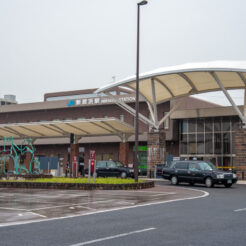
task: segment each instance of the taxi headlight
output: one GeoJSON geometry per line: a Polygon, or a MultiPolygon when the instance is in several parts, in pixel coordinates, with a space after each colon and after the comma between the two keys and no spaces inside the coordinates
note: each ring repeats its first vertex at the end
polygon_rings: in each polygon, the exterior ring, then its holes
{"type": "Polygon", "coordinates": [[[223,179],[224,178],[224,174],[217,174],[217,179],[223,179]]]}
{"type": "Polygon", "coordinates": [[[135,171],[132,169],[128,170],[132,173],[135,171]]]}
{"type": "Polygon", "coordinates": [[[234,172],[233,174],[233,177],[234,179],[238,177],[237,176],[234,172]]]}

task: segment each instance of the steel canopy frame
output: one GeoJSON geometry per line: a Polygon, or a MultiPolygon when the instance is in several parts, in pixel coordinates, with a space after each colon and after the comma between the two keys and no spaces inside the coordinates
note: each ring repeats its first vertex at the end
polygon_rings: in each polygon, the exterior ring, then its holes
{"type": "MultiPolygon", "coordinates": [[[[159,120],[157,117],[157,105],[166,101],[171,101],[169,100],[207,92],[222,90],[225,95],[231,104],[243,123],[243,125],[246,125],[246,117],[241,112],[227,91],[229,89],[245,89],[246,85],[246,61],[214,61],[216,62],[198,63],[190,63],[177,66],[162,68],[141,74],[139,78],[140,86],[142,82],[139,92],[140,94],[147,104],[150,112],[151,119],[148,119],[144,116],[140,114],[139,119],[153,128],[159,129],[162,123],[174,112],[177,107],[176,105],[170,110],[171,111],[159,120]],[[159,86],[159,90],[157,94],[157,86],[159,86]]],[[[119,87],[129,88],[133,91],[136,91],[134,84],[136,81],[136,76],[132,76],[125,79],[102,87],[96,90],[96,94],[102,92],[106,93],[114,88],[119,87]]],[[[116,103],[133,115],[136,114],[135,110],[126,104],[117,99],[112,94],[110,98],[114,98],[116,103]]],[[[246,93],[245,95],[245,104],[246,102],[246,93]]],[[[246,111],[246,103],[245,105],[245,113],[246,111]]]]}

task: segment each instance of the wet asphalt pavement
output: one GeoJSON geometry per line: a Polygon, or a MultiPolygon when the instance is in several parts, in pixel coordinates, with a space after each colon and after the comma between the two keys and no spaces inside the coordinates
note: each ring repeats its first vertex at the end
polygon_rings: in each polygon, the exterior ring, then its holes
{"type": "Polygon", "coordinates": [[[157,186],[157,187],[150,189],[134,191],[87,191],[65,190],[53,190],[31,189],[0,189],[0,227],[2,226],[26,223],[44,220],[78,216],[88,214],[96,213],[107,210],[128,208],[134,206],[140,206],[145,204],[162,202],[172,200],[194,197],[203,195],[203,192],[184,189],[177,190],[176,187],[170,187],[157,186]]]}
{"type": "Polygon", "coordinates": [[[245,245],[246,239],[246,185],[235,185],[231,190],[223,187],[208,189],[202,186],[182,186],[174,187],[165,182],[160,182],[156,188],[142,191],[102,191],[90,192],[70,191],[69,195],[64,191],[46,191],[42,190],[26,191],[23,197],[23,191],[0,189],[0,224],[0,245],[55,245],[67,246],[92,245],[120,245],[149,245],[223,245],[245,245]],[[11,223],[22,223],[28,220],[38,220],[42,222],[7,226],[11,223]],[[60,216],[68,216],[69,218],[51,220],[60,216]],[[184,199],[202,196],[202,198],[183,200],[184,199]],[[3,209],[7,207],[11,209],[3,209]]]}

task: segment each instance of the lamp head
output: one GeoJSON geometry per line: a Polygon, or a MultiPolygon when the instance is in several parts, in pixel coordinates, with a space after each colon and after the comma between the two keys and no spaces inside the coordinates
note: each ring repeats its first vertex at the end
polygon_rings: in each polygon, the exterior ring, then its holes
{"type": "Polygon", "coordinates": [[[145,0],[142,1],[138,3],[139,7],[141,5],[146,5],[148,2],[145,0]]]}

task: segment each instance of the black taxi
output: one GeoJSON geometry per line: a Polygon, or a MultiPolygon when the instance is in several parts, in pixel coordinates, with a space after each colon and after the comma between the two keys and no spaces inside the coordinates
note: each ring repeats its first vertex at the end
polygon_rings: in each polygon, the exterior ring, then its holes
{"type": "Polygon", "coordinates": [[[236,174],[219,170],[212,163],[204,161],[173,161],[170,166],[162,169],[162,177],[171,181],[171,184],[176,185],[180,182],[184,182],[189,183],[193,185],[196,183],[200,184],[204,184],[208,187],[212,187],[216,184],[221,184],[228,188],[233,184],[237,182],[237,178],[236,174]]]}

